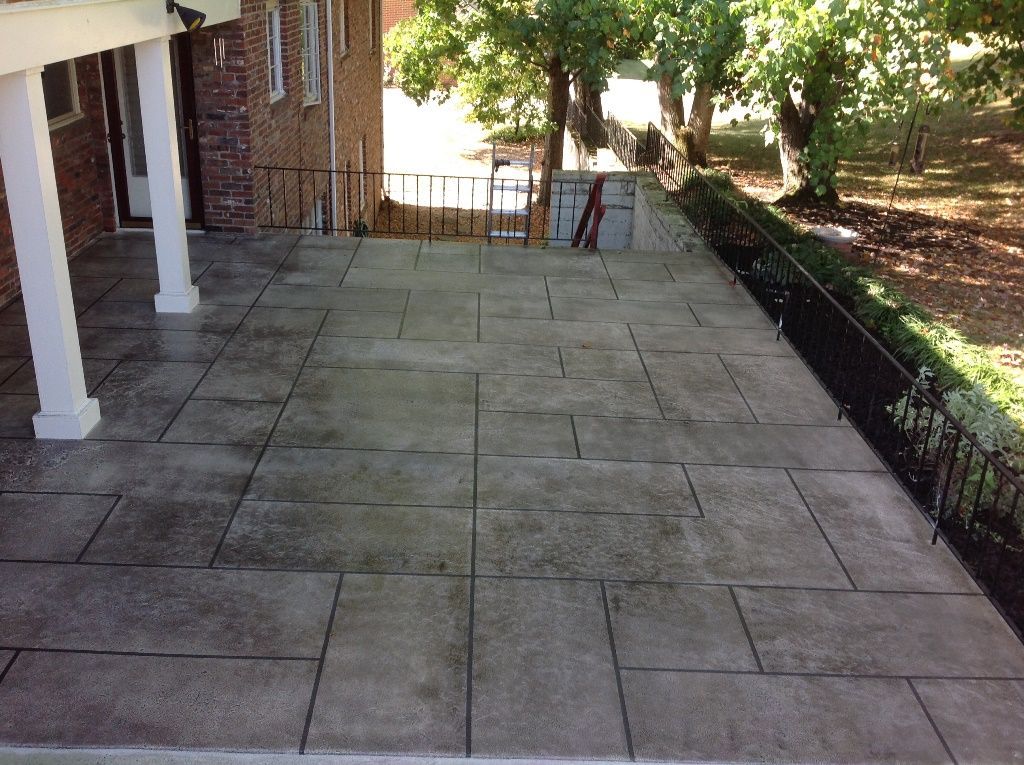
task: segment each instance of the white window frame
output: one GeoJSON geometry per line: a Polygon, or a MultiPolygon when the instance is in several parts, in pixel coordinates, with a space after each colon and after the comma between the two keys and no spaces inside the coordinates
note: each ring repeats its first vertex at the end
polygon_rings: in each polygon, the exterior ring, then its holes
{"type": "Polygon", "coordinates": [[[366,141],[365,136],[359,141],[359,210],[361,215],[365,212],[367,199],[366,176],[366,141]]]}
{"type": "Polygon", "coordinates": [[[66,69],[72,105],[71,111],[53,117],[48,119],[48,127],[51,132],[65,126],[82,118],[84,115],[81,109],[76,67],[74,59],[69,59],[65,62],[54,62],[57,63],[67,63],[66,69]]]}
{"type": "Polygon", "coordinates": [[[285,96],[282,48],[281,19],[280,7],[275,4],[272,6],[268,5],[266,13],[267,31],[268,81],[271,103],[285,96]]]}
{"type": "Polygon", "coordinates": [[[319,22],[319,4],[314,0],[304,0],[299,4],[300,16],[300,45],[303,88],[303,101],[306,106],[320,103],[322,98],[321,85],[320,35],[319,22]]]}

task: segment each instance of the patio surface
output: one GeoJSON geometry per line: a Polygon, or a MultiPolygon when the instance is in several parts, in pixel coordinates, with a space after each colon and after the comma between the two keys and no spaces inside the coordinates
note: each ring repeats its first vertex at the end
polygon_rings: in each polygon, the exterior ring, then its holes
{"type": "Polygon", "coordinates": [[[704,253],[575,252],[369,239],[190,238],[193,266],[204,304],[188,317],[154,314],[155,264],[148,239],[107,238],[71,263],[87,380],[104,417],[87,442],[33,441],[34,381],[20,305],[0,316],[0,745],[628,760],[1006,762],[1024,759],[1024,648],[945,547],[929,545],[930,527],[746,294],[704,253]]]}

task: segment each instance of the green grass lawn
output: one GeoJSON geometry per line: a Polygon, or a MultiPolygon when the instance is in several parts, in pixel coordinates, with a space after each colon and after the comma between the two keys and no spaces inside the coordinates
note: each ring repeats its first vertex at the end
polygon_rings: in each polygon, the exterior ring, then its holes
{"type": "MultiPolygon", "coordinates": [[[[1010,108],[1005,102],[969,110],[951,107],[940,115],[922,116],[932,131],[928,141],[927,166],[924,175],[903,174],[896,199],[901,208],[941,214],[966,222],[983,224],[989,234],[1011,245],[1024,245],[1024,218],[1019,207],[1024,198],[1024,136],[1005,127],[1010,108]]],[[[762,119],[714,127],[711,140],[712,164],[744,179],[759,196],[770,196],[782,181],[777,146],[764,147],[762,119]]],[[[840,167],[839,184],[844,198],[887,202],[895,180],[896,168],[889,166],[890,143],[896,138],[902,153],[909,125],[905,125],[897,139],[897,124],[875,126],[863,150],[840,167]]],[[[916,127],[911,142],[911,152],[918,133],[916,127]]]]}

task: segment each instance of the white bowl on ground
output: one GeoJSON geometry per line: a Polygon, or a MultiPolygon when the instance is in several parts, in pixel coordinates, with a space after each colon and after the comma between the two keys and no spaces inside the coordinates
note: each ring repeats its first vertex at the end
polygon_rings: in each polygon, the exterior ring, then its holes
{"type": "Polygon", "coordinates": [[[846,254],[852,253],[852,245],[859,237],[858,233],[850,229],[844,227],[828,226],[817,226],[810,229],[812,234],[821,241],[846,254]]]}

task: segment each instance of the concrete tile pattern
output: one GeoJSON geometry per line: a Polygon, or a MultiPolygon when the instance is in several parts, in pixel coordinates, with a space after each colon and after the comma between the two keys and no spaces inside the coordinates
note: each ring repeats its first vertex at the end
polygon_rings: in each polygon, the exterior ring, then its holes
{"type": "Polygon", "coordinates": [[[5,679],[0,697],[0,739],[9,744],[64,747],[221,749],[232,751],[295,751],[301,742],[305,713],[318,662],[269,660],[22,652],[5,679]]]}
{"type": "Polygon", "coordinates": [[[630,583],[611,583],[606,586],[610,617],[615,638],[618,660],[623,667],[646,667],[672,669],[737,671],[756,671],[758,667],[739,613],[728,588],[630,583]]]}
{"type": "Polygon", "coordinates": [[[658,418],[660,413],[649,383],[609,380],[544,378],[510,375],[480,375],[480,407],[485,410],[560,414],[597,415],[604,413],[614,417],[658,418]]]}
{"type": "Polygon", "coordinates": [[[655,463],[564,460],[522,457],[496,457],[480,456],[477,469],[477,507],[580,512],[636,513],[656,515],[698,515],[696,502],[689,487],[686,475],[681,466],[655,463]]]}
{"type": "Polygon", "coordinates": [[[193,399],[186,402],[160,440],[167,442],[220,444],[261,445],[266,442],[281,410],[281,404],[259,401],[211,401],[199,399],[193,399]]]}
{"type": "Polygon", "coordinates": [[[11,560],[75,561],[117,500],[115,496],[58,494],[0,493],[0,558],[11,560]]]}
{"type": "MultiPolygon", "coordinates": [[[[37,391],[34,368],[30,359],[15,359],[19,364],[13,367],[16,371],[9,375],[4,383],[0,387],[0,392],[5,393],[36,395],[37,391]]],[[[101,384],[120,362],[116,360],[100,359],[83,359],[83,367],[87,391],[91,393],[101,384]]]]}
{"type": "Polygon", "coordinates": [[[9,437],[20,437],[31,438],[34,434],[31,418],[40,408],[38,397],[34,395],[8,394],[0,394],[0,436],[9,437]]]}
{"type": "Polygon", "coordinates": [[[217,559],[217,565],[275,569],[280,568],[367,572],[469,575],[472,535],[472,511],[467,508],[407,507],[368,505],[242,501],[217,559]]]}
{"type": "Polygon", "coordinates": [[[939,731],[955,757],[961,762],[1015,763],[1024,760],[1024,739],[1021,735],[1021,720],[1024,716],[1024,681],[916,679],[911,682],[930,713],[939,731]]]}
{"type": "Polygon", "coordinates": [[[712,354],[645,352],[642,357],[666,418],[685,420],[705,420],[731,422],[754,422],[755,418],[740,389],[719,356],[712,354]]]}
{"type": "Polygon", "coordinates": [[[951,761],[904,680],[625,671],[623,681],[627,709],[632,725],[637,759],[727,762],[892,762],[947,763],[951,761]]]}
{"type": "Polygon", "coordinates": [[[396,338],[401,328],[403,314],[398,312],[338,311],[331,310],[321,330],[321,335],[330,335],[360,337],[373,337],[396,338]]]}
{"type": "Polygon", "coordinates": [[[441,577],[407,577],[347,575],[342,585],[334,627],[330,637],[307,746],[310,752],[384,752],[388,753],[461,755],[465,752],[466,730],[465,706],[467,679],[470,584],[467,578],[441,577]]]}
{"type": "Polygon", "coordinates": [[[189,395],[201,379],[207,368],[205,364],[140,361],[125,361],[120,364],[94,392],[95,396],[103,399],[106,405],[102,411],[102,420],[90,434],[90,438],[140,440],[151,441],[158,440],[169,422],[185,403],[189,395]]]}
{"type": "Polygon", "coordinates": [[[564,415],[554,415],[480,411],[478,415],[477,431],[478,443],[478,453],[499,455],[549,457],[578,457],[571,417],[564,415]]]}
{"type": "Polygon", "coordinates": [[[401,337],[409,339],[476,341],[479,332],[478,323],[479,294],[469,292],[433,292],[411,291],[401,330],[401,337]]]}
{"type": "Polygon", "coordinates": [[[468,374],[382,370],[355,370],[328,368],[308,368],[300,374],[271,439],[273,444],[347,448],[473,453],[476,381],[468,374]]]}
{"type": "Polygon", "coordinates": [[[482,755],[527,757],[534,756],[624,759],[627,755],[623,722],[616,689],[616,673],[609,645],[601,590],[598,583],[480,579],[476,584],[473,679],[473,750],[482,755]]]}
{"type": "Polygon", "coordinates": [[[977,593],[977,587],[949,549],[943,545],[930,545],[931,524],[915,507],[892,476],[885,474],[862,474],[822,471],[796,471],[790,471],[795,483],[857,585],[864,589],[977,593]]]}
{"type": "Polygon", "coordinates": [[[0,563],[5,585],[0,598],[0,645],[31,649],[117,651],[203,655],[303,657],[315,658],[319,655],[336,578],[329,574],[178,569],[166,570],[145,567],[71,566],[48,563],[0,563]],[[46,596],[26,599],[22,593],[38,593],[46,596]]]}
{"type": "Polygon", "coordinates": [[[835,421],[834,405],[754,302],[695,240],[691,252],[563,252],[457,243],[318,237],[189,237],[203,305],[187,316],[156,315],[150,302],[157,287],[151,240],[138,236],[106,237],[71,265],[88,388],[99,397],[105,419],[85,442],[31,440],[31,417],[38,406],[23,311],[17,304],[0,311],[0,745],[330,754],[718,761],[999,762],[1020,760],[1024,705],[1024,649],[946,547],[930,545],[930,527],[853,428],[835,421]]]}
{"type": "Polygon", "coordinates": [[[646,371],[637,351],[597,350],[567,347],[560,350],[566,377],[596,379],[637,381],[646,380],[646,371]]]}
{"type": "Polygon", "coordinates": [[[1024,647],[984,597],[965,595],[854,592],[796,591],[737,588],[737,597],[765,668],[772,671],[807,671],[824,673],[964,677],[1024,676],[1024,647]],[[974,641],[973,636],[983,631],[987,638],[983,646],[974,641]]]}

